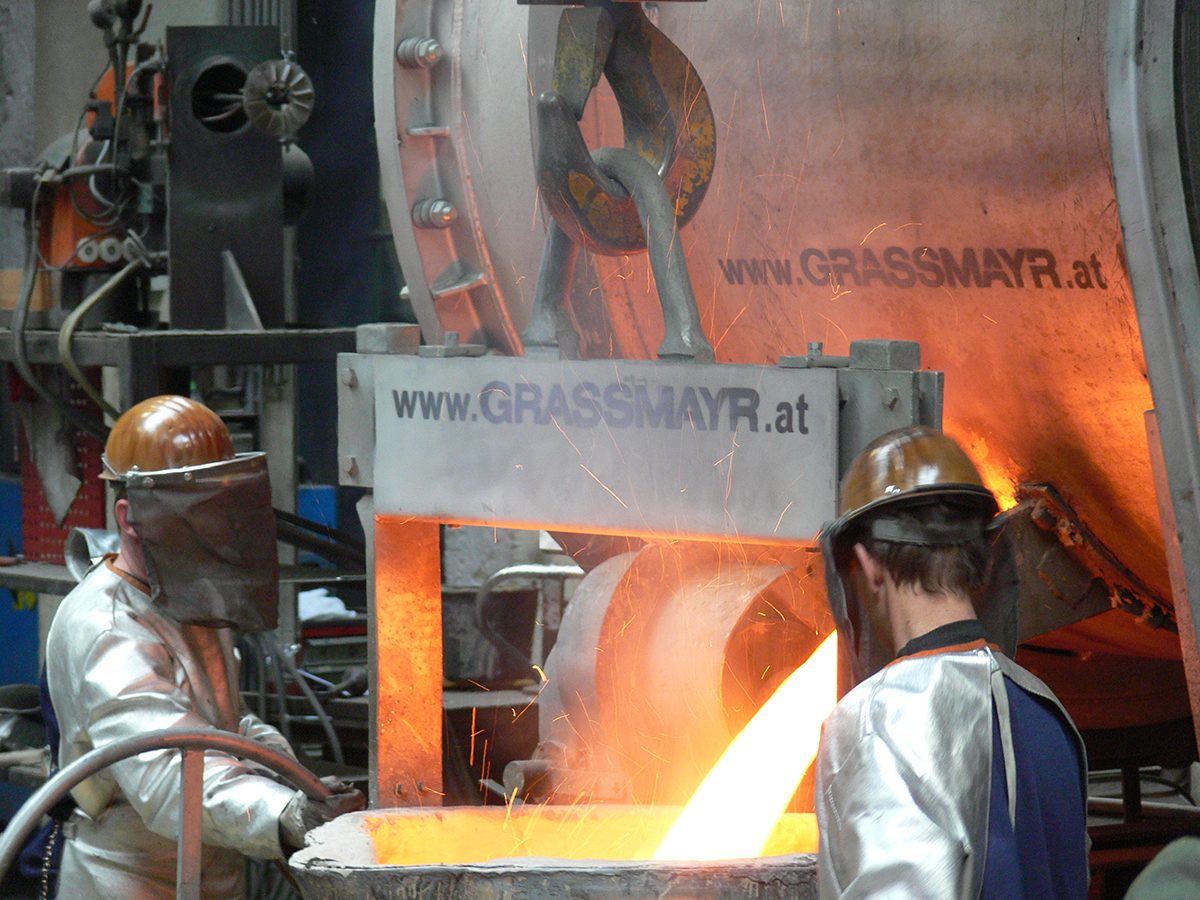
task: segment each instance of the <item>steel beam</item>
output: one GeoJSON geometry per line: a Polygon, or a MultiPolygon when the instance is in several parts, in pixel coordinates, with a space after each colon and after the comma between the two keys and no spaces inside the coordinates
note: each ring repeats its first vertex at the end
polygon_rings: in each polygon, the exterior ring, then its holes
{"type": "Polygon", "coordinates": [[[374,514],[369,502],[359,513],[369,510],[374,522],[373,556],[368,560],[368,571],[374,570],[374,590],[368,598],[372,623],[368,665],[371,678],[370,765],[372,806],[421,806],[442,804],[442,688],[443,670],[440,544],[439,526],[435,522],[374,514]]]}

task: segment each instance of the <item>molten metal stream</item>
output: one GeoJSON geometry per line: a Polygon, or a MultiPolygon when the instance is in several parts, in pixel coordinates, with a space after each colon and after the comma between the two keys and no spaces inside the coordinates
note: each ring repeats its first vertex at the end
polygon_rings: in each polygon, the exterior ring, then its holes
{"type": "Polygon", "coordinates": [[[733,741],[700,785],[654,854],[654,860],[714,860],[747,858],[761,855],[770,835],[786,809],[802,778],[816,758],[822,723],[836,705],[836,633],[831,633],[802,666],[786,679],[733,741]]]}

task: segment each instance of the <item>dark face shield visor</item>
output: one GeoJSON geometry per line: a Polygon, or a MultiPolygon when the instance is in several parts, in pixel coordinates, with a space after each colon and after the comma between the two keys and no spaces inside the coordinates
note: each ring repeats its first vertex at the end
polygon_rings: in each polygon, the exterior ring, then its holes
{"type": "Polygon", "coordinates": [[[278,621],[278,565],[275,524],[265,453],[246,453],[226,461],[179,469],[141,473],[133,469],[126,476],[130,523],[141,540],[153,602],[178,622],[213,627],[232,627],[247,633],[275,629],[278,621]]]}

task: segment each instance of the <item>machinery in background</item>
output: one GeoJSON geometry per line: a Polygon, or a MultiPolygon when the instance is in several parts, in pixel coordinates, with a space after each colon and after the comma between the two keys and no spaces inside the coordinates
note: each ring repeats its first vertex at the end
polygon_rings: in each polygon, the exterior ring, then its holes
{"type": "MultiPolygon", "coordinates": [[[[104,525],[104,492],[92,490],[106,419],[155,392],[199,393],[228,415],[242,445],[272,443],[275,428],[290,468],[294,439],[284,433],[292,418],[288,381],[262,365],[331,358],[349,333],[289,333],[286,228],[305,211],[313,186],[312,165],[293,140],[314,106],[313,84],[289,52],[281,52],[280,30],[272,26],[169,26],[159,45],[141,41],[152,8],[138,0],[91,0],[87,11],[103,40],[110,62],[97,78],[73,131],[56,140],[33,164],[0,171],[0,202],[26,212],[26,252],[21,287],[10,309],[0,311],[9,330],[0,341],[0,357],[12,363],[22,431],[22,468],[26,484],[25,521],[30,558],[59,562],[67,528],[104,525]],[[99,375],[104,366],[117,370],[106,394],[99,375]]],[[[277,505],[291,507],[295,476],[276,465],[275,475],[284,492],[277,505]]]]}
{"type": "Polygon", "coordinates": [[[137,326],[169,323],[172,327],[240,330],[281,327],[285,321],[282,231],[304,211],[312,186],[312,165],[292,141],[312,109],[314,95],[310,79],[290,56],[280,57],[278,30],[267,26],[168,27],[165,46],[139,42],[149,8],[141,16],[141,0],[94,0],[89,7],[92,20],[101,30],[112,61],[97,80],[74,133],[59,138],[32,167],[4,170],[5,201],[28,212],[32,267],[44,274],[39,301],[42,323],[30,321],[30,308],[13,310],[13,326],[69,321],[72,327],[115,321],[137,326]],[[167,274],[169,287],[153,280],[167,274]],[[165,288],[168,302],[155,295],[165,288]]]}

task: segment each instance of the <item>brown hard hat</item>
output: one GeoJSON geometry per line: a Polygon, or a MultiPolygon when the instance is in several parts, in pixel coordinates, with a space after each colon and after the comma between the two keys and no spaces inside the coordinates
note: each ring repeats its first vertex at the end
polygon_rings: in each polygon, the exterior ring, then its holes
{"type": "Polygon", "coordinates": [[[121,480],[134,467],[142,472],[181,468],[232,459],[235,455],[232,439],[225,423],[205,405],[186,397],[174,395],[161,395],[141,401],[121,415],[111,430],[104,450],[104,472],[101,477],[111,480],[121,480]]]}
{"type": "Polygon", "coordinates": [[[938,430],[924,426],[911,426],[881,435],[861,452],[850,465],[842,482],[839,519],[831,526],[836,536],[865,514],[886,508],[930,500],[952,501],[978,511],[985,519],[993,516],[998,509],[994,496],[984,484],[976,466],[956,442],[938,430]]]}

